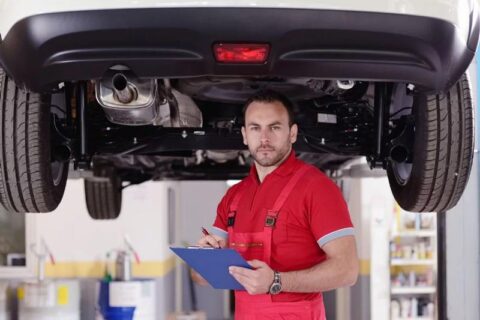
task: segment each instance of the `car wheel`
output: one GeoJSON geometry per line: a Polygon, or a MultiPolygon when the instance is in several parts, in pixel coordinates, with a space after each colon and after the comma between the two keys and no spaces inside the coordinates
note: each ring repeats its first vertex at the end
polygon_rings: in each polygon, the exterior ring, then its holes
{"type": "Polygon", "coordinates": [[[420,212],[440,212],[448,210],[456,205],[465,188],[471,169],[474,151],[474,133],[473,110],[470,85],[466,73],[446,94],[432,95],[419,94],[414,97],[412,109],[415,120],[415,134],[411,163],[399,163],[391,160],[387,168],[387,172],[393,195],[401,207],[407,211],[420,212]]]}
{"type": "Polygon", "coordinates": [[[107,169],[107,173],[102,176],[91,178],[87,178],[84,183],[87,208],[90,216],[96,220],[109,220],[118,218],[121,210],[122,196],[122,179],[112,170],[107,169]]]}
{"type": "Polygon", "coordinates": [[[64,193],[68,172],[68,161],[53,161],[51,154],[51,138],[50,115],[51,95],[34,93],[19,88],[15,85],[14,81],[7,76],[4,71],[0,68],[0,165],[0,203],[7,211],[20,213],[33,212],[48,212],[54,210],[61,201],[64,193]]]}

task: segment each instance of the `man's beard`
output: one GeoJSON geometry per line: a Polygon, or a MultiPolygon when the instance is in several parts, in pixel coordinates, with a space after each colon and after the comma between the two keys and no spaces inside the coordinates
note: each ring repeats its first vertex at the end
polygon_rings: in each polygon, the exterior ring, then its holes
{"type": "Polygon", "coordinates": [[[277,151],[276,149],[270,146],[261,146],[254,151],[256,152],[251,152],[251,154],[256,163],[257,163],[263,167],[269,167],[277,165],[281,164],[280,163],[285,157],[289,152],[289,147],[283,148],[277,151]],[[262,150],[269,150],[271,155],[270,157],[266,157],[258,156],[264,151],[259,151],[259,149],[262,150]]]}

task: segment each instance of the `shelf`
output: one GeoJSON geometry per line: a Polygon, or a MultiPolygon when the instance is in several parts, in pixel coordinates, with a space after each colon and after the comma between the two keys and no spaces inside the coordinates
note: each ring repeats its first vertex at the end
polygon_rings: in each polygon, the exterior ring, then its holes
{"type": "Polygon", "coordinates": [[[388,232],[390,248],[389,252],[390,272],[390,280],[386,284],[389,288],[382,287],[383,290],[387,289],[391,302],[396,301],[399,305],[398,315],[395,311],[396,318],[391,314],[387,314],[390,309],[386,311],[382,309],[380,318],[394,320],[436,320],[436,315],[421,315],[415,316],[417,312],[411,312],[412,299],[417,299],[417,307],[420,300],[433,304],[433,314],[438,309],[437,296],[438,291],[435,285],[437,269],[437,231],[436,224],[437,216],[433,214],[417,214],[404,211],[396,204],[391,227],[388,232]],[[410,314],[413,316],[399,317],[401,313],[405,315],[410,314]],[[417,284],[411,286],[408,284],[417,284]]]}
{"type": "Polygon", "coordinates": [[[392,319],[394,320],[431,320],[435,319],[432,317],[428,317],[429,316],[425,317],[396,317],[392,319]]]}
{"type": "Polygon", "coordinates": [[[392,237],[435,237],[436,235],[436,231],[434,230],[404,230],[400,231],[397,231],[392,234],[392,237]]]}
{"type": "Polygon", "coordinates": [[[391,293],[394,294],[398,295],[405,294],[432,294],[436,292],[436,288],[432,286],[420,286],[416,287],[391,287],[391,293]]]}
{"type": "Polygon", "coordinates": [[[432,259],[392,259],[390,263],[391,266],[396,266],[425,265],[432,265],[430,266],[436,265],[436,261],[432,259]]]}

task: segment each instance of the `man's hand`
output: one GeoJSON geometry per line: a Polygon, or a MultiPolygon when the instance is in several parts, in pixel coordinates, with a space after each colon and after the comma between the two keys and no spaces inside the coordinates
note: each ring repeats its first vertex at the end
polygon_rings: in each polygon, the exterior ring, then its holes
{"type": "Polygon", "coordinates": [[[240,267],[230,267],[229,270],[230,274],[241,284],[244,286],[248,293],[252,295],[259,294],[263,294],[268,293],[273,282],[274,278],[274,272],[265,262],[258,260],[252,260],[247,262],[255,269],[251,269],[240,267]]]}
{"type": "Polygon", "coordinates": [[[214,235],[206,235],[208,236],[203,236],[198,242],[197,244],[202,247],[208,247],[210,246],[216,248],[223,248],[226,246],[226,242],[225,239],[222,238],[214,235]]]}

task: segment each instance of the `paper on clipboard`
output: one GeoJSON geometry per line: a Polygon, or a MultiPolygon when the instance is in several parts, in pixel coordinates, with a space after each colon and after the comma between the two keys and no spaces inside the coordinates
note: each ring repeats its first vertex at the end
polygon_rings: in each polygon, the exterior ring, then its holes
{"type": "Polygon", "coordinates": [[[171,250],[183,260],[192,268],[197,272],[216,289],[226,289],[245,290],[243,286],[231,276],[228,270],[229,266],[238,266],[252,269],[251,267],[238,252],[232,249],[221,249],[192,247],[188,248],[182,247],[170,247],[171,250]]]}

